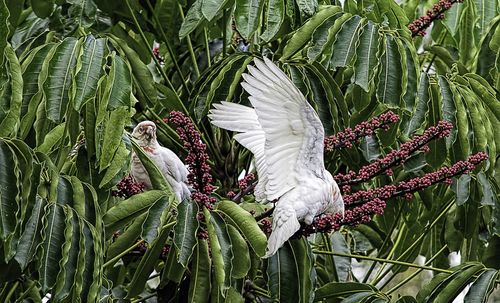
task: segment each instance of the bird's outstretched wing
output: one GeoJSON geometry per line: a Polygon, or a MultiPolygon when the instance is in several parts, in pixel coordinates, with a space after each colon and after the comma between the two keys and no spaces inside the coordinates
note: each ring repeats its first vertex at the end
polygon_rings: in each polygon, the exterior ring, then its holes
{"type": "Polygon", "coordinates": [[[322,176],[324,170],[323,149],[324,130],[320,120],[313,108],[308,103],[303,95],[283,71],[282,71],[271,61],[264,57],[264,62],[258,59],[254,60],[256,67],[248,66],[249,74],[243,74],[244,81],[241,86],[250,94],[249,99],[254,108],[250,108],[242,105],[226,102],[215,104],[209,115],[214,125],[229,130],[239,132],[234,138],[253,153],[255,157],[259,183],[256,189],[256,196],[258,200],[263,200],[258,196],[263,196],[270,201],[277,199],[293,188],[298,184],[297,176],[311,173],[322,176]]]}
{"type": "Polygon", "coordinates": [[[303,95],[287,76],[276,65],[265,57],[263,62],[258,59],[254,60],[256,67],[248,66],[249,74],[242,74],[245,80],[242,84],[243,88],[250,94],[249,100],[255,109],[259,123],[265,135],[264,157],[267,164],[267,175],[266,194],[269,201],[277,199],[298,185],[298,177],[314,174],[319,177],[323,176],[324,170],[323,151],[324,129],[318,116],[303,95]]]}
{"type": "Polygon", "coordinates": [[[256,114],[255,109],[238,104],[223,101],[219,104],[214,104],[214,109],[211,110],[209,116],[213,124],[221,128],[238,132],[234,137],[238,142],[251,151],[254,155],[256,168],[259,179],[258,185],[254,190],[257,201],[266,201],[265,189],[267,182],[267,165],[264,154],[265,142],[265,134],[261,127],[256,114]]]}

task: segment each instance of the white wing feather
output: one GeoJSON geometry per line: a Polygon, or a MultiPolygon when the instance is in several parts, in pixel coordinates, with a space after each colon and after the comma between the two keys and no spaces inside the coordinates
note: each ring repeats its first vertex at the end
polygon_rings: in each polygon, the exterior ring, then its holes
{"type": "Polygon", "coordinates": [[[214,109],[211,110],[209,116],[213,124],[219,127],[232,131],[240,132],[234,136],[238,142],[248,149],[254,154],[257,173],[259,180],[254,192],[256,197],[257,201],[266,202],[265,188],[267,183],[267,164],[265,158],[265,134],[261,127],[254,109],[238,104],[223,101],[219,104],[214,104],[214,109]]]}
{"type": "Polygon", "coordinates": [[[297,175],[312,173],[316,174],[324,172],[323,154],[322,145],[323,147],[324,130],[318,116],[302,94],[285,74],[269,60],[265,58],[263,62],[255,58],[256,68],[248,66],[249,74],[243,74],[245,81],[241,84],[250,95],[249,100],[255,109],[259,123],[265,134],[265,147],[264,152],[268,170],[266,189],[267,200],[273,201],[298,185],[297,175]]]}

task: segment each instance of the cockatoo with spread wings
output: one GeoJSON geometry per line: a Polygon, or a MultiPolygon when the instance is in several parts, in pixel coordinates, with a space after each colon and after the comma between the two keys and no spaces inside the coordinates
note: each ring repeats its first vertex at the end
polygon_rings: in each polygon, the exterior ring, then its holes
{"type": "MultiPolygon", "coordinates": [[[[177,155],[168,148],[160,146],[157,140],[156,133],[156,126],[154,122],[150,121],[142,121],[134,129],[132,133],[132,138],[138,143],[154,162],[162,173],[179,200],[179,202],[190,195],[190,191],[187,185],[187,179],[188,171],[183,162],[179,159],[177,155]]],[[[148,174],[145,168],[135,153],[132,158],[131,175],[136,181],[144,183],[147,189],[151,189],[152,185],[148,174]]]]}
{"type": "Polygon", "coordinates": [[[215,105],[209,114],[212,124],[224,129],[237,132],[234,138],[254,154],[257,173],[259,181],[255,189],[255,196],[258,201],[273,201],[277,200],[273,214],[272,232],[268,241],[266,257],[274,255],[278,250],[300,227],[300,220],[310,225],[316,216],[327,213],[344,213],[344,203],[338,187],[331,174],[324,168],[324,129],[318,115],[303,95],[283,71],[265,57],[263,62],[258,59],[254,59],[255,67],[248,66],[249,74],[243,74],[244,81],[241,85],[250,94],[249,101],[254,108],[224,101],[215,105]]]}

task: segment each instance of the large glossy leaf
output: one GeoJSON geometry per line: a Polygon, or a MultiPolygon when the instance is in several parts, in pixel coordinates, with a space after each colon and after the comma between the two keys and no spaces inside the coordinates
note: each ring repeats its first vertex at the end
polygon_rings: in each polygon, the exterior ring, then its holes
{"type": "Polygon", "coordinates": [[[56,283],[57,276],[61,269],[59,261],[60,262],[63,256],[62,248],[65,242],[65,237],[64,233],[66,228],[65,222],[67,213],[62,206],[55,203],[52,203],[46,206],[46,212],[44,218],[44,229],[42,237],[43,241],[41,247],[41,251],[39,264],[40,280],[43,292],[48,292],[56,283]]]}
{"type": "Polygon", "coordinates": [[[111,111],[123,106],[128,108],[132,105],[130,96],[131,92],[131,76],[130,69],[122,58],[113,54],[111,57],[112,62],[110,71],[108,76],[106,79],[106,83],[105,92],[103,98],[107,104],[107,109],[111,111]]]}
{"type": "Polygon", "coordinates": [[[118,230],[123,227],[134,218],[146,211],[155,203],[159,200],[165,197],[165,192],[160,190],[152,190],[135,195],[121,202],[107,211],[103,218],[104,223],[106,227],[106,231],[108,235],[118,230]]]}
{"type": "MultiPolygon", "coordinates": [[[[300,298],[300,282],[299,274],[297,271],[297,263],[301,261],[296,259],[289,243],[285,243],[278,251],[278,252],[268,259],[267,264],[267,273],[269,288],[269,290],[273,299],[279,302],[292,302],[300,298]]],[[[302,302],[308,302],[307,300],[302,302]]]]}
{"type": "Polygon", "coordinates": [[[246,39],[249,39],[257,29],[260,23],[260,16],[262,12],[264,1],[260,0],[236,0],[235,13],[234,15],[236,27],[241,36],[246,39]]]}
{"type": "Polygon", "coordinates": [[[159,233],[157,238],[151,243],[151,245],[142,258],[136,270],[128,287],[128,291],[127,295],[129,298],[134,297],[138,295],[143,291],[148,278],[153,271],[155,266],[159,262],[158,258],[165,244],[170,232],[172,227],[170,226],[168,227],[163,227],[159,233]]]}
{"type": "Polygon", "coordinates": [[[198,242],[193,259],[191,272],[191,276],[189,288],[188,302],[198,303],[199,302],[208,302],[210,297],[209,295],[211,287],[211,264],[209,255],[208,246],[207,240],[199,239],[198,238],[198,242]]]}
{"type": "Polygon", "coordinates": [[[336,14],[341,11],[341,8],[337,6],[327,6],[312,17],[289,38],[286,43],[283,50],[282,55],[282,61],[291,57],[303,47],[308,41],[312,35],[312,33],[330,17],[336,14]]]}
{"type": "Polygon", "coordinates": [[[196,234],[198,229],[199,223],[196,217],[198,212],[198,206],[194,201],[185,200],[178,205],[177,212],[178,212],[176,224],[174,230],[174,243],[176,247],[178,262],[186,267],[190,259],[196,244],[196,234]]]}
{"type": "Polygon", "coordinates": [[[9,11],[4,1],[3,0],[0,4],[0,20],[2,20],[2,22],[0,25],[0,37],[2,37],[0,40],[0,66],[3,66],[4,60],[4,55],[3,57],[5,47],[7,46],[7,38],[9,35],[9,22],[8,24],[9,11]]]}
{"type": "Polygon", "coordinates": [[[487,303],[489,295],[493,292],[499,273],[497,269],[485,269],[479,276],[471,286],[464,299],[464,302],[473,303],[487,303]]]}
{"type": "Polygon", "coordinates": [[[244,239],[238,230],[234,226],[227,224],[226,226],[230,241],[231,241],[231,248],[233,257],[231,261],[231,266],[232,270],[231,273],[232,277],[239,279],[240,278],[244,278],[247,274],[250,268],[251,264],[249,250],[248,246],[244,239]]]}
{"type": "Polygon", "coordinates": [[[264,41],[268,42],[274,38],[280,29],[283,23],[285,16],[285,0],[269,0],[269,1],[266,7],[265,16],[266,16],[265,23],[265,30],[261,37],[264,41]]]}
{"type": "Polygon", "coordinates": [[[73,106],[78,112],[88,100],[94,98],[96,93],[98,82],[101,76],[105,47],[105,39],[97,39],[90,35],[86,37],[82,47],[81,54],[77,60],[74,81],[72,86],[73,102],[73,106]]]}
{"type": "MultiPolygon", "coordinates": [[[[223,289],[225,280],[226,280],[225,261],[228,261],[227,266],[228,269],[227,276],[230,276],[230,271],[231,259],[232,259],[230,247],[226,247],[231,244],[230,243],[226,235],[219,237],[219,234],[222,229],[222,226],[217,226],[220,222],[216,219],[212,219],[212,216],[208,210],[205,207],[203,213],[204,214],[209,240],[211,254],[211,258],[214,269],[215,285],[214,289],[218,288],[223,289]],[[227,246],[223,248],[224,244],[227,246]],[[222,239],[223,243],[220,243],[222,239]],[[225,257],[222,255],[226,255],[225,257]]],[[[220,217],[216,212],[215,215],[220,217]]]]}
{"type": "Polygon", "coordinates": [[[179,31],[179,38],[182,39],[188,35],[200,25],[205,19],[202,12],[202,8],[203,0],[196,0],[192,5],[188,11],[179,31]]]}
{"type": "Polygon", "coordinates": [[[381,57],[381,69],[378,78],[377,98],[382,102],[390,106],[399,106],[403,92],[403,81],[403,75],[402,62],[406,60],[404,52],[401,52],[397,39],[391,35],[385,35],[385,40],[383,44],[384,51],[381,57]]]}
{"type": "Polygon", "coordinates": [[[109,118],[105,124],[104,134],[103,138],[101,155],[99,163],[99,170],[102,171],[106,168],[111,164],[116,152],[119,147],[122,140],[122,137],[125,130],[125,126],[130,120],[130,114],[129,107],[125,106],[120,106],[111,112],[109,118]]]}
{"type": "Polygon", "coordinates": [[[363,26],[363,21],[361,17],[355,15],[343,23],[342,27],[336,35],[336,39],[332,47],[332,57],[330,63],[330,67],[334,68],[341,67],[349,66],[353,58],[358,45],[359,33],[363,26]]]}
{"type": "Polygon", "coordinates": [[[361,34],[359,38],[359,45],[355,50],[356,59],[354,65],[354,73],[352,81],[362,87],[367,93],[369,90],[369,86],[372,81],[375,74],[375,67],[377,64],[377,54],[379,46],[379,41],[378,26],[369,20],[366,25],[363,26],[361,34]]]}
{"type": "Polygon", "coordinates": [[[230,223],[239,229],[239,230],[249,243],[250,245],[257,255],[261,257],[264,256],[267,243],[267,239],[265,235],[259,227],[256,222],[252,215],[232,201],[227,200],[223,200],[217,204],[216,211],[221,213],[225,215],[225,219],[230,223]]]}
{"type": "Polygon", "coordinates": [[[12,151],[4,140],[0,140],[0,182],[1,186],[0,195],[0,238],[4,241],[8,240],[13,234],[17,226],[16,214],[20,206],[18,194],[19,194],[20,190],[17,185],[17,180],[19,172],[16,166],[17,161],[12,151]]]}
{"type": "Polygon", "coordinates": [[[0,93],[0,104],[2,108],[0,111],[0,136],[7,136],[16,132],[19,123],[23,92],[23,80],[21,72],[21,67],[14,51],[9,44],[5,49],[5,67],[8,71],[9,77],[9,83],[0,83],[0,87],[3,85],[2,91],[0,93]]]}
{"type": "Polygon", "coordinates": [[[356,282],[331,282],[321,287],[316,290],[314,300],[315,302],[323,300],[327,298],[344,298],[352,295],[358,293],[375,292],[377,289],[369,284],[360,283],[356,282]]]}
{"type": "Polygon", "coordinates": [[[47,117],[52,121],[58,123],[62,120],[66,113],[69,102],[69,89],[72,83],[73,69],[76,63],[80,47],[80,42],[73,38],[65,38],[56,48],[55,52],[50,60],[48,67],[48,76],[43,85],[43,89],[46,102],[47,117]]]}

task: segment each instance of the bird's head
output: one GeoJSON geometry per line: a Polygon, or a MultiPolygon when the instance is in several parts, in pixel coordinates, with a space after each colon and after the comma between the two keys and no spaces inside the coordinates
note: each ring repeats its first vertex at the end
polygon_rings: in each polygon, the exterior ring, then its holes
{"type": "Polygon", "coordinates": [[[145,145],[150,145],[150,143],[152,143],[156,142],[156,126],[154,122],[150,121],[143,121],[138,124],[134,129],[132,133],[132,137],[142,145],[147,146],[145,145]]]}

